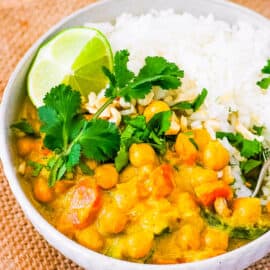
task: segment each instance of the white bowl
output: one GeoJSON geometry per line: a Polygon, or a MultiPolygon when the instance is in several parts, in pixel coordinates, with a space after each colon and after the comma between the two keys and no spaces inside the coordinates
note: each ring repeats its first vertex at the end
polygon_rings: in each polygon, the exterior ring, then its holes
{"type": "Polygon", "coordinates": [[[129,12],[135,14],[141,14],[153,9],[164,9],[173,8],[178,12],[189,12],[195,15],[207,15],[211,13],[218,19],[233,23],[240,19],[247,21],[259,28],[262,25],[269,27],[270,23],[267,19],[247,9],[231,3],[218,0],[118,0],[109,0],[96,3],[78,11],[65,19],[59,23],[37,41],[25,55],[16,68],[11,77],[5,90],[1,107],[0,122],[0,132],[1,158],[3,163],[4,171],[8,179],[11,188],[17,200],[25,213],[35,227],[44,237],[53,246],[66,256],[84,268],[94,270],[109,270],[113,269],[120,270],[182,270],[193,270],[197,269],[204,270],[224,269],[225,270],[242,269],[266,255],[270,250],[270,232],[269,232],[252,242],[240,248],[222,255],[209,259],[197,262],[173,265],[147,265],[132,263],[115,259],[99,254],[84,247],[69,239],[59,232],[46,221],[33,206],[28,199],[22,189],[14,165],[13,158],[15,154],[12,150],[10,124],[16,119],[20,104],[26,94],[25,89],[25,79],[30,64],[40,44],[60,30],[67,27],[78,26],[90,21],[94,22],[112,20],[117,16],[124,12],[129,12]]]}

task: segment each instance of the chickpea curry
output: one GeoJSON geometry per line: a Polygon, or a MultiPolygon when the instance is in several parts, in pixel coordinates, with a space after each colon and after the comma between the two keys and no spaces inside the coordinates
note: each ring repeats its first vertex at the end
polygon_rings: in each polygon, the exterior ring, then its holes
{"type": "MultiPolygon", "coordinates": [[[[232,185],[234,181],[230,159],[230,152],[226,149],[221,140],[210,135],[206,128],[192,128],[186,119],[203,104],[207,94],[206,88],[192,101],[181,102],[172,107],[162,100],[154,100],[146,106],[136,104],[136,113],[123,117],[119,126],[109,121],[101,114],[105,107],[93,114],[85,110],[84,103],[78,92],[65,85],[61,85],[52,89],[44,99],[44,105],[37,110],[28,99],[24,103],[20,116],[23,120],[14,124],[16,149],[18,154],[18,172],[22,177],[22,183],[29,198],[46,219],[62,233],[88,248],[115,258],[142,263],[171,264],[195,261],[219,255],[238,247],[260,236],[270,228],[270,216],[266,207],[262,206],[259,198],[244,197],[237,199],[232,185]]],[[[123,96],[128,100],[145,97],[134,92],[158,86],[164,90],[179,87],[182,73],[175,65],[157,57],[155,62],[167,68],[167,77],[162,79],[162,74],[154,74],[159,77],[159,81],[147,80],[150,85],[138,86],[140,77],[150,64],[146,60],[146,67],[131,83],[136,84],[128,93],[127,82],[123,84],[116,79],[119,74],[110,73],[110,86],[102,105],[111,106],[123,96]]],[[[127,52],[122,52],[127,57],[127,52]]]]}

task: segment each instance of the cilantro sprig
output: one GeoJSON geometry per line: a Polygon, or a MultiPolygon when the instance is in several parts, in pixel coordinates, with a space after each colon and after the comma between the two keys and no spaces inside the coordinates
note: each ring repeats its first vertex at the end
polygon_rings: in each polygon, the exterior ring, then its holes
{"type": "Polygon", "coordinates": [[[266,90],[270,87],[270,59],[268,59],[266,65],[262,68],[261,72],[264,74],[265,74],[269,76],[262,78],[259,82],[258,80],[257,84],[261,89],[266,90]]]}
{"type": "Polygon", "coordinates": [[[126,127],[120,138],[120,132],[116,125],[107,121],[98,118],[103,111],[117,98],[122,97],[127,101],[143,98],[150,92],[153,86],[158,86],[165,90],[174,89],[180,86],[184,73],[176,64],[169,62],[162,57],[146,57],[145,64],[136,75],[128,69],[129,53],[127,50],[117,51],[114,57],[114,63],[113,72],[103,66],[103,73],[108,77],[110,82],[105,93],[107,100],[93,116],[91,120],[87,121],[82,115],[81,104],[81,96],[79,92],[74,90],[69,86],[62,84],[53,88],[43,99],[45,105],[37,109],[42,124],[41,128],[41,132],[45,134],[44,141],[44,145],[55,153],[54,161],[50,163],[50,174],[48,184],[52,186],[65,175],[65,173],[72,170],[74,166],[80,166],[83,170],[87,170],[90,175],[92,172],[82,165],[81,158],[83,156],[95,160],[99,162],[103,162],[114,159],[118,169],[123,167],[127,160],[127,151],[131,142],[148,142],[161,152],[164,151],[165,141],[163,137],[170,124],[171,111],[156,115],[146,125],[146,120],[142,118],[132,119],[126,120],[126,127]]]}
{"type": "Polygon", "coordinates": [[[106,103],[101,107],[95,115],[95,118],[99,116],[107,106],[113,102],[113,100],[119,97],[123,97],[127,101],[134,99],[142,99],[151,91],[153,86],[158,86],[165,90],[175,89],[182,85],[181,80],[184,76],[184,71],[180,70],[176,64],[169,62],[164,58],[159,56],[149,57],[145,58],[145,65],[142,67],[137,75],[128,69],[129,52],[126,50],[117,51],[114,57],[114,69],[111,71],[105,67],[103,67],[104,74],[108,77],[110,83],[106,90],[105,95],[108,99],[106,103]]]}
{"type": "Polygon", "coordinates": [[[170,120],[172,116],[172,111],[166,111],[155,114],[147,124],[145,116],[141,115],[132,118],[127,116],[124,121],[126,125],[125,129],[122,131],[121,138],[120,148],[117,155],[115,159],[115,165],[117,170],[120,171],[128,164],[128,151],[130,146],[134,143],[141,143],[145,142],[148,143],[156,149],[159,153],[164,154],[166,151],[166,143],[165,132],[169,129],[170,125],[170,120]]]}
{"type": "Polygon", "coordinates": [[[44,141],[44,145],[55,152],[56,157],[50,171],[49,182],[49,186],[53,186],[55,182],[63,177],[66,171],[71,170],[74,166],[79,164],[81,155],[103,162],[112,159],[116,154],[119,148],[120,138],[119,132],[115,124],[109,122],[101,119],[95,119],[88,121],[82,118],[80,113],[81,101],[81,97],[79,92],[72,90],[70,86],[60,85],[52,89],[44,98],[44,105],[38,109],[39,117],[42,123],[41,130],[45,134],[44,141]]]}

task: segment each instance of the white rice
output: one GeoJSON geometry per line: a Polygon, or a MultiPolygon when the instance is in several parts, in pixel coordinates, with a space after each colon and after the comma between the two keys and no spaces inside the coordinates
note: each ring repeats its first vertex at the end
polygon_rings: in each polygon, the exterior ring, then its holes
{"type": "MultiPolygon", "coordinates": [[[[182,87],[174,91],[163,91],[156,88],[145,100],[137,101],[143,105],[149,104],[152,99],[164,99],[169,105],[184,100],[193,100],[204,87],[208,89],[208,97],[200,110],[193,114],[189,121],[190,127],[206,127],[213,136],[216,130],[241,132],[247,138],[253,136],[248,130],[254,125],[263,125],[267,128],[264,135],[270,142],[270,91],[264,91],[256,86],[256,82],[261,79],[261,70],[270,56],[270,30],[266,28],[257,29],[246,22],[241,22],[231,25],[223,21],[215,20],[212,15],[205,17],[195,17],[190,14],[176,14],[171,10],[158,12],[154,11],[141,16],[135,16],[128,14],[124,14],[117,18],[114,24],[106,22],[97,24],[89,23],[87,25],[101,30],[108,38],[114,51],[122,49],[128,49],[130,53],[129,68],[136,72],[143,66],[145,57],[158,55],[162,56],[175,63],[186,72],[182,87]],[[228,118],[231,111],[237,112],[238,118],[230,124],[228,118]]],[[[239,196],[249,196],[250,192],[241,181],[239,168],[233,172],[236,179],[235,187],[239,196]]],[[[232,152],[232,161],[239,160],[239,153],[232,152]]],[[[264,188],[264,194],[270,197],[269,188],[264,188]]],[[[229,142],[223,142],[226,148],[230,148],[229,142]]],[[[268,184],[270,188],[270,178],[268,184]]]]}

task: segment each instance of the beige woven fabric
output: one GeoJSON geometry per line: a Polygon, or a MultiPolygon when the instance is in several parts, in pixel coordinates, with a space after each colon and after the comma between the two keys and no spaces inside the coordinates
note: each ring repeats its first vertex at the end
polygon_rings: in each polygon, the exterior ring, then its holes
{"type": "MultiPolygon", "coordinates": [[[[94,1],[91,0],[0,0],[0,101],[2,96],[5,86],[12,71],[21,57],[34,42],[53,25],[62,18],[76,10],[94,1]]],[[[64,257],[52,247],[38,234],[30,223],[26,218],[14,198],[10,190],[8,183],[3,174],[1,164],[0,167],[0,270],[28,270],[33,269],[37,270],[80,269],[79,267],[64,257]]],[[[270,18],[270,0],[235,0],[235,2],[248,6],[270,18]]],[[[257,270],[270,269],[270,255],[248,269],[251,270],[257,270]]]]}

